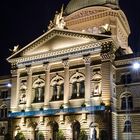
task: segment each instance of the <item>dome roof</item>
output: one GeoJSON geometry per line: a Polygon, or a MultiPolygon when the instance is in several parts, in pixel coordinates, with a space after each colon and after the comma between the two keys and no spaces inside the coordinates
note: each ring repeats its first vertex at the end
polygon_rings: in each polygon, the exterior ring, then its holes
{"type": "Polygon", "coordinates": [[[67,14],[70,14],[80,9],[92,6],[104,6],[102,5],[110,7],[113,6],[118,7],[118,0],[71,0],[68,4],[65,10],[66,15],[67,14]]]}

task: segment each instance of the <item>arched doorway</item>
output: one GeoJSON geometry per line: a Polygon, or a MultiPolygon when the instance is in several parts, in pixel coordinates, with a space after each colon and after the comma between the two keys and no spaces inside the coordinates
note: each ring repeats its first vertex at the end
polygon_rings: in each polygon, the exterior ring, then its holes
{"type": "Polygon", "coordinates": [[[57,135],[59,128],[59,126],[57,122],[53,121],[51,121],[50,123],[49,121],[49,125],[51,128],[52,135],[51,138],[53,140],[57,140],[57,135]]]}
{"type": "Polygon", "coordinates": [[[72,134],[73,140],[78,140],[78,139],[80,135],[80,127],[81,127],[79,122],[78,121],[74,121],[72,125],[72,134]]]}
{"type": "Polygon", "coordinates": [[[20,133],[17,133],[16,137],[15,135],[15,140],[26,140],[23,133],[22,132],[18,132],[20,133]]]}
{"type": "Polygon", "coordinates": [[[97,123],[95,123],[91,122],[90,127],[90,139],[93,140],[99,140],[99,127],[97,123]]]}
{"type": "Polygon", "coordinates": [[[44,135],[42,132],[37,132],[36,135],[36,140],[45,140],[44,135]]]}

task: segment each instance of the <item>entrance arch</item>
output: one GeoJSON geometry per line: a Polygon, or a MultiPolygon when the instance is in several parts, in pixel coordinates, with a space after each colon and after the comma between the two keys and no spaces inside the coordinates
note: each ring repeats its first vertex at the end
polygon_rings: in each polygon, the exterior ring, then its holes
{"type": "Polygon", "coordinates": [[[15,135],[15,140],[26,140],[23,133],[22,132],[18,132],[16,136],[15,135]]]}
{"type": "Polygon", "coordinates": [[[36,135],[36,140],[45,140],[44,135],[42,132],[37,132],[36,135]]]}
{"type": "Polygon", "coordinates": [[[59,128],[59,126],[57,122],[55,121],[50,121],[48,125],[50,126],[52,134],[51,138],[52,140],[56,140],[57,139],[57,135],[59,128]]]}
{"type": "Polygon", "coordinates": [[[80,127],[81,127],[79,122],[78,121],[74,121],[72,124],[72,134],[73,140],[78,140],[78,139],[80,135],[80,127]]]}

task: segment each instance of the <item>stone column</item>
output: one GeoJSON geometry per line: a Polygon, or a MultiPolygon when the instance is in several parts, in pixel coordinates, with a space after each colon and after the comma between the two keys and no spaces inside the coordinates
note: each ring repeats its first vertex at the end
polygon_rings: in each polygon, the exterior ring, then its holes
{"type": "Polygon", "coordinates": [[[64,70],[64,108],[67,108],[68,107],[69,99],[69,61],[67,60],[63,60],[64,70]]]}
{"type": "Polygon", "coordinates": [[[90,66],[90,56],[84,56],[84,59],[83,57],[85,64],[85,103],[86,105],[90,105],[90,101],[91,89],[91,79],[90,81],[91,77],[90,66]]]}
{"type": "Polygon", "coordinates": [[[11,111],[18,111],[19,97],[19,85],[20,87],[19,83],[20,85],[19,80],[20,74],[18,69],[14,70],[11,71],[12,75],[12,83],[11,94],[12,92],[11,97],[11,111]]]}
{"type": "Polygon", "coordinates": [[[44,98],[44,109],[48,109],[49,105],[50,93],[50,64],[48,63],[46,64],[44,64],[45,72],[45,85],[44,98]]]}
{"type": "Polygon", "coordinates": [[[28,67],[26,68],[28,76],[27,81],[27,98],[26,109],[27,111],[31,110],[32,94],[32,71],[31,67],[28,67]]]}

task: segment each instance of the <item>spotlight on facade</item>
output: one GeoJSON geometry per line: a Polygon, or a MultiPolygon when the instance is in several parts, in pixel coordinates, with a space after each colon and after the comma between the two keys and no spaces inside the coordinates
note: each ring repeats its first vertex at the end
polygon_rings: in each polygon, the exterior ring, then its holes
{"type": "Polygon", "coordinates": [[[140,67],[140,63],[136,62],[133,64],[133,69],[138,70],[140,67]]]}
{"type": "Polygon", "coordinates": [[[7,87],[11,87],[12,86],[10,82],[9,84],[8,82],[7,87]]]}

